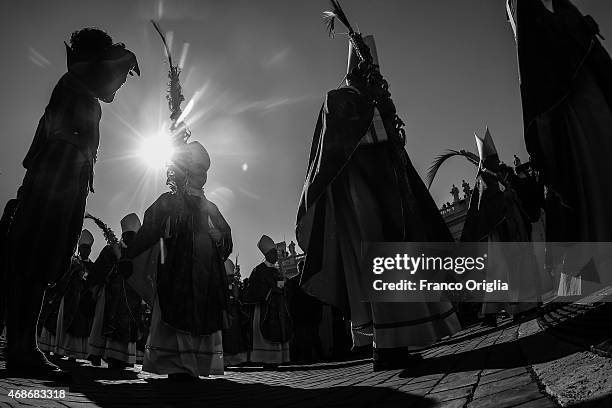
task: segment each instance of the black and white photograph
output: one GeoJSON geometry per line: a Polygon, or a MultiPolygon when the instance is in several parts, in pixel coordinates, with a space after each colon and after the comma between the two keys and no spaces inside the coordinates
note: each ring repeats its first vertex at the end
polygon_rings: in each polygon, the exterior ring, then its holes
{"type": "Polygon", "coordinates": [[[0,9],[2,47],[0,125],[0,407],[124,407],[603,408],[612,407],[612,7],[609,0],[1,0],[0,9]]]}

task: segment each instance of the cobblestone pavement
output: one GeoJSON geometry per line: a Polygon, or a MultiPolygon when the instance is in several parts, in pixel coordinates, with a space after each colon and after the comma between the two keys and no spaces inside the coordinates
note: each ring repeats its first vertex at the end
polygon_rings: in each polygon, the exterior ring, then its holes
{"type": "Polygon", "coordinates": [[[75,373],[75,380],[69,387],[42,381],[9,377],[4,367],[4,357],[0,354],[0,407],[42,406],[47,407],[108,407],[112,406],[181,407],[185,406],[230,407],[374,407],[461,408],[504,407],[543,408],[564,406],[581,407],[612,407],[612,361],[593,355],[584,348],[549,335],[538,322],[541,318],[518,324],[508,321],[496,328],[472,327],[423,352],[424,359],[414,366],[401,370],[373,372],[371,360],[303,366],[290,366],[271,371],[255,368],[229,369],[224,376],[214,376],[189,384],[168,383],[164,377],[141,372],[140,367],[119,371],[92,366],[83,361],[72,363],[61,361],[62,365],[75,373]],[[66,397],[59,399],[17,399],[8,397],[9,390],[32,390],[65,389],[66,397]]]}

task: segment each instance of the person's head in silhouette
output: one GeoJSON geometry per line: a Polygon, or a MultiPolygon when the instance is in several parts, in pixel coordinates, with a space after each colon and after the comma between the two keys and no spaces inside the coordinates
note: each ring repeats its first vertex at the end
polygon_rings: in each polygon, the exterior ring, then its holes
{"type": "Polygon", "coordinates": [[[85,28],[71,34],[70,45],[65,43],[67,55],[67,63],[68,71],[77,76],[97,98],[108,103],[112,102],[116,93],[126,80],[128,74],[133,75],[133,73],[140,74],[136,56],[121,43],[114,43],[111,37],[105,32],[96,28],[85,28]]]}

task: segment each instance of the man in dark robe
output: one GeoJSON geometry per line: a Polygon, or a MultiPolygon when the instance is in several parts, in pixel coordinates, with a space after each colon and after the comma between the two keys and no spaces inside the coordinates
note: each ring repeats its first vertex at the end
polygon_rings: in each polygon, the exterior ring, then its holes
{"type": "MultiPolygon", "coordinates": [[[[104,358],[110,369],[122,369],[134,364],[136,360],[136,342],[139,329],[142,325],[141,318],[141,303],[142,299],[126,281],[125,277],[116,269],[117,259],[113,247],[108,245],[103,248],[95,262],[95,268],[103,281],[99,282],[95,324],[92,328],[89,344],[89,350],[92,361],[95,365],[99,365],[100,358],[104,358]]],[[[120,222],[122,230],[121,241],[121,257],[125,257],[129,246],[141,225],[140,219],[134,212],[125,216],[120,222]]]]}
{"type": "MultiPolygon", "coordinates": [[[[329,92],[320,113],[313,138],[305,183],[298,212],[296,235],[300,246],[307,253],[302,281],[305,290],[322,301],[337,307],[352,322],[354,346],[364,346],[374,341],[374,369],[403,368],[413,359],[407,348],[419,349],[459,330],[459,323],[450,302],[375,303],[363,302],[367,297],[367,289],[363,287],[360,270],[361,242],[454,242],[452,237],[425,185],[411,163],[401,141],[396,140],[394,113],[387,105],[374,104],[374,100],[379,97],[381,90],[364,78],[356,54],[350,46],[347,86],[329,92]]],[[[378,62],[372,36],[365,36],[365,40],[377,68],[378,62]]]]}
{"type": "Polygon", "coordinates": [[[254,363],[259,363],[271,368],[290,361],[290,355],[289,342],[291,333],[286,314],[287,309],[284,282],[276,265],[278,261],[278,253],[275,243],[270,237],[263,235],[258,243],[258,247],[264,256],[264,261],[255,267],[250,275],[248,289],[244,301],[254,305],[252,324],[252,343],[250,361],[254,363]]]}
{"type": "Polygon", "coordinates": [[[479,169],[461,237],[461,242],[490,242],[488,267],[485,279],[489,281],[500,280],[509,284],[508,298],[500,299],[498,294],[484,295],[482,309],[485,325],[497,326],[497,314],[503,309],[517,319],[538,305],[541,299],[541,284],[538,266],[533,249],[527,244],[515,244],[531,241],[531,223],[538,220],[541,201],[537,199],[543,192],[538,191],[536,181],[532,178],[519,178],[511,168],[500,162],[499,157],[488,127],[483,138],[475,134],[480,160],[479,169]]]}
{"type": "MultiPolygon", "coordinates": [[[[230,227],[215,204],[207,199],[203,190],[210,164],[210,158],[205,148],[199,142],[191,142],[179,148],[173,159],[173,170],[178,187],[176,192],[162,194],[145,212],[142,226],[128,248],[126,258],[119,263],[119,267],[133,282],[140,275],[142,282],[155,281],[151,327],[142,370],[158,374],[167,374],[171,380],[189,380],[211,374],[223,374],[222,329],[228,326],[227,310],[228,306],[226,273],[223,263],[231,253],[233,247],[230,227]],[[139,260],[152,259],[153,268],[138,268],[139,260]]],[[[150,299],[149,295],[143,293],[143,298],[150,299]]]]}
{"type": "Polygon", "coordinates": [[[70,267],[63,276],[58,279],[56,283],[45,291],[44,301],[38,323],[39,328],[38,347],[44,352],[73,358],[86,358],[86,346],[89,335],[95,305],[90,289],[96,278],[93,265],[89,258],[94,240],[93,236],[88,230],[84,228],[78,243],[78,254],[72,257],[70,267]]]}
{"type": "MultiPolygon", "coordinates": [[[[525,139],[533,166],[537,169],[546,188],[545,212],[546,216],[546,240],[550,242],[612,242],[612,213],[608,210],[612,205],[612,194],[607,175],[612,173],[612,138],[610,134],[612,127],[612,60],[600,41],[599,27],[591,16],[585,16],[568,0],[507,0],[507,9],[517,44],[525,139]]],[[[581,257],[574,271],[566,271],[569,276],[575,276],[591,259],[591,253],[582,254],[572,253],[572,258],[581,257]]],[[[606,346],[609,356],[612,349],[610,340],[606,346]]]]}
{"type": "Polygon", "coordinates": [[[72,34],[70,47],[66,44],[68,72],[62,76],[52,93],[50,101],[40,121],[32,144],[23,162],[26,172],[22,187],[22,198],[9,234],[9,277],[11,290],[8,301],[7,333],[8,337],[7,368],[15,374],[31,376],[66,376],[39,351],[36,342],[36,324],[46,284],[53,282],[67,270],[82,227],[86,198],[93,185],[93,166],[96,160],[99,137],[99,123],[101,115],[99,100],[110,103],[131,71],[139,72],[135,56],[121,44],[114,44],[110,36],[99,29],[84,29],[72,34]]]}
{"type": "Polygon", "coordinates": [[[95,304],[91,290],[91,283],[95,278],[93,263],[89,258],[94,240],[92,235],[86,228],[81,235],[78,248],[78,255],[73,257],[67,278],[67,282],[58,313],[58,323],[56,335],[57,339],[57,354],[74,359],[85,359],[87,355],[87,347],[95,308],[95,304]]]}

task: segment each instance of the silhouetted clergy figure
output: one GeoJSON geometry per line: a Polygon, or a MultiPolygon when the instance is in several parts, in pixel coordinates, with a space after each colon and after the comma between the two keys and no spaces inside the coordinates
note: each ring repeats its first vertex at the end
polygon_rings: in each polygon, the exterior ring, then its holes
{"type": "Polygon", "coordinates": [[[612,138],[610,134],[612,127],[612,61],[598,39],[598,28],[591,16],[584,16],[567,0],[544,1],[510,0],[508,6],[511,21],[516,33],[526,145],[532,161],[547,189],[545,208],[547,220],[547,241],[612,241],[612,212],[608,211],[612,204],[612,192],[607,175],[612,173],[612,138]]]}
{"type": "Polygon", "coordinates": [[[278,312],[286,312],[287,308],[285,292],[283,287],[284,283],[277,266],[278,258],[278,252],[274,242],[268,235],[263,235],[257,244],[258,248],[265,257],[264,261],[254,268],[249,278],[249,284],[244,301],[255,305],[252,323],[252,341],[250,357],[251,362],[274,366],[290,361],[289,335],[284,324],[283,317],[278,312]],[[271,331],[288,335],[283,338],[270,338],[271,331]],[[270,317],[275,312],[275,319],[270,319],[266,321],[266,317],[270,317]]]}
{"type": "Polygon", "coordinates": [[[39,320],[39,330],[38,347],[45,352],[81,359],[86,357],[86,345],[93,316],[93,299],[89,290],[95,275],[93,271],[93,263],[88,259],[94,239],[92,234],[84,228],[78,243],[78,255],[72,257],[70,268],[55,285],[52,290],[47,290],[45,294],[45,303],[42,308],[39,320]]]}
{"type": "MultiPolygon", "coordinates": [[[[138,329],[141,324],[140,308],[142,299],[126,281],[124,277],[116,268],[117,259],[112,247],[108,245],[103,248],[95,262],[95,268],[97,272],[104,280],[97,282],[96,293],[96,307],[94,320],[89,341],[89,354],[94,365],[99,365],[100,358],[104,358],[107,362],[109,368],[122,369],[136,362],[136,344],[138,329]]],[[[141,226],[141,222],[136,213],[130,213],[121,219],[120,223],[122,232],[121,241],[121,255],[125,255],[130,244],[141,226]]]]}
{"type": "Polygon", "coordinates": [[[26,172],[23,182],[23,196],[10,232],[10,291],[8,311],[8,345],[7,366],[9,370],[32,376],[47,376],[56,374],[57,367],[49,362],[38,349],[36,342],[36,324],[46,284],[53,282],[67,270],[81,231],[87,195],[93,186],[93,167],[96,160],[99,137],[99,123],[101,115],[99,100],[109,103],[132,71],[139,73],[135,55],[120,44],[114,44],[110,36],[98,29],[84,29],[72,34],[70,46],[66,45],[68,72],[62,76],[52,93],[51,98],[40,121],[32,144],[23,162],[26,172]]]}
{"type": "MultiPolygon", "coordinates": [[[[547,191],[545,202],[546,222],[546,240],[553,242],[612,242],[612,191],[608,177],[612,172],[612,60],[599,39],[599,28],[592,16],[585,16],[568,0],[507,0],[508,15],[516,36],[526,145],[533,164],[539,172],[547,191]]],[[[578,263],[576,258],[580,257],[580,264],[572,270],[566,270],[568,276],[575,276],[582,266],[588,265],[592,253],[580,254],[572,253],[573,262],[578,263]]],[[[560,252],[553,262],[559,264],[566,254],[560,252]]],[[[612,342],[607,344],[608,353],[612,352],[612,342]]],[[[609,274],[603,274],[602,278],[607,279],[609,274]]]]}
{"type": "MultiPolygon", "coordinates": [[[[203,190],[210,164],[210,158],[205,148],[198,142],[191,142],[178,148],[173,161],[179,182],[177,191],[162,194],[145,212],[142,226],[127,249],[126,259],[120,260],[120,269],[124,269],[133,260],[135,274],[143,273],[156,282],[152,305],[152,317],[142,370],[158,374],[168,374],[169,378],[177,380],[188,380],[211,374],[223,374],[222,330],[228,326],[228,300],[226,272],[223,263],[231,253],[233,247],[230,227],[215,204],[208,200],[203,190]],[[140,260],[152,259],[146,268],[140,269],[140,260]]],[[[126,270],[126,276],[132,273],[126,270]]],[[[134,283],[131,276],[129,282],[134,283]]]]}
{"type": "Polygon", "coordinates": [[[536,211],[529,211],[531,202],[536,197],[520,194],[524,191],[538,191],[523,184],[530,183],[536,184],[534,179],[518,179],[513,169],[500,162],[499,157],[488,127],[483,138],[475,133],[476,142],[480,159],[479,169],[472,194],[461,238],[462,242],[488,242],[488,262],[484,279],[491,282],[499,280],[509,285],[509,291],[505,293],[484,293],[482,311],[485,316],[485,324],[496,326],[496,314],[503,309],[516,317],[536,307],[541,300],[542,288],[538,266],[532,247],[525,243],[531,241],[531,221],[529,213],[537,217],[540,201],[536,201],[536,211]]]}
{"type": "MultiPolygon", "coordinates": [[[[338,307],[352,322],[354,345],[359,346],[374,343],[375,370],[409,365],[411,359],[408,350],[424,347],[458,330],[460,326],[450,301],[435,303],[367,303],[367,288],[363,287],[360,275],[360,254],[362,242],[401,241],[424,242],[435,241],[454,241],[427,189],[405,153],[397,154],[384,125],[387,113],[378,111],[373,101],[376,89],[372,90],[366,80],[360,77],[355,54],[350,46],[347,86],[329,92],[320,113],[313,138],[305,184],[298,213],[296,234],[300,246],[307,253],[301,285],[306,291],[324,302],[338,307]],[[407,163],[405,167],[400,158],[403,154],[407,163]]],[[[369,47],[375,63],[378,64],[373,37],[368,36],[363,39],[369,47]]]]}
{"type": "Polygon", "coordinates": [[[95,307],[95,303],[91,291],[91,279],[94,275],[93,270],[93,263],[89,258],[94,240],[93,236],[89,230],[83,229],[78,244],[78,255],[72,258],[65,291],[58,312],[56,336],[57,340],[57,354],[74,359],[85,359],[87,355],[87,348],[95,307]]]}

